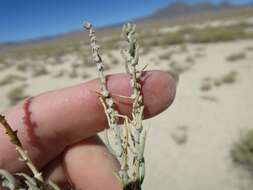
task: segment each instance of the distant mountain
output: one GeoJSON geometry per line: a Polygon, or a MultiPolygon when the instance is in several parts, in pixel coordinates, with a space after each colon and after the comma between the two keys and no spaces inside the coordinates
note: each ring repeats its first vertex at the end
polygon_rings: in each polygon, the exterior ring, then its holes
{"type": "Polygon", "coordinates": [[[224,1],[225,2],[219,4],[205,3],[190,4],[182,3],[175,3],[167,6],[157,11],[153,14],[143,19],[147,20],[166,19],[178,17],[187,16],[195,14],[205,13],[212,12],[220,12],[226,10],[235,9],[239,7],[224,1]]]}

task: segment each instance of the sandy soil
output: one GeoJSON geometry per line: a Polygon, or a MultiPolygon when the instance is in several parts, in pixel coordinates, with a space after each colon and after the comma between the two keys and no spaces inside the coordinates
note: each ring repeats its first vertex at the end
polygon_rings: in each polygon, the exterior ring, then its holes
{"type": "MultiPolygon", "coordinates": [[[[241,130],[252,127],[253,119],[253,90],[252,86],[253,74],[253,40],[248,40],[202,45],[204,44],[187,44],[186,47],[176,46],[165,48],[153,48],[148,54],[142,55],[140,61],[143,65],[149,63],[149,69],[175,70],[181,72],[177,88],[177,95],[173,105],[166,111],[160,115],[145,122],[145,126],[150,126],[145,155],[146,155],[146,177],[143,189],[148,190],[159,189],[188,190],[212,190],[216,189],[227,190],[247,190],[252,189],[253,181],[248,174],[233,164],[229,153],[232,145],[238,138],[241,130]],[[233,82],[221,84],[220,86],[216,86],[212,83],[216,80],[220,79],[233,70],[236,74],[233,82]],[[233,62],[226,60],[226,56],[244,51],[246,57],[233,62]],[[211,85],[211,89],[206,90],[200,89],[208,80],[211,85]],[[171,54],[170,58],[161,58],[167,54],[171,54]]],[[[82,82],[96,76],[95,68],[91,67],[83,69],[84,73],[89,75],[86,79],[82,78],[83,73],[78,73],[76,77],[69,77],[71,65],[69,61],[63,64],[55,66],[45,66],[51,70],[49,74],[38,77],[31,77],[28,73],[27,80],[9,85],[1,87],[0,94],[0,112],[9,108],[7,96],[8,91],[19,84],[27,83],[26,92],[29,95],[34,95],[44,91],[63,87],[82,82]],[[61,77],[56,77],[61,69],[65,70],[61,77]]],[[[8,74],[13,73],[23,74],[14,66],[3,71],[2,78],[8,74]]],[[[107,72],[122,72],[123,66],[119,64],[113,66],[108,64],[112,68],[107,72]]],[[[121,59],[118,52],[112,51],[113,56],[120,61],[121,59]]],[[[110,58],[106,55],[105,62],[110,63],[110,58]]]]}
{"type": "MultiPolygon", "coordinates": [[[[147,176],[144,187],[149,190],[153,189],[202,190],[220,189],[225,190],[251,189],[253,184],[250,181],[247,174],[235,167],[231,161],[230,152],[231,145],[237,140],[241,129],[252,128],[253,118],[252,119],[253,105],[252,94],[253,96],[252,83],[253,72],[252,63],[253,53],[248,51],[245,59],[231,63],[226,61],[225,57],[231,54],[244,51],[245,47],[252,46],[253,41],[238,41],[238,42],[214,44],[206,46],[204,51],[205,57],[196,60],[195,65],[187,72],[181,75],[178,85],[177,92],[177,96],[172,107],[162,114],[146,123],[151,126],[146,153],[147,167],[147,176]],[[204,92],[200,90],[201,83],[205,77],[219,77],[232,70],[236,71],[238,75],[235,83],[216,87],[208,91],[204,92]],[[182,143],[176,141],[175,135],[179,137],[185,136],[186,140],[182,143]],[[203,96],[213,98],[207,99],[202,99],[203,96]],[[180,126],[185,126],[185,130],[180,126]]],[[[188,49],[194,49],[195,46],[189,46],[188,49]]]]}

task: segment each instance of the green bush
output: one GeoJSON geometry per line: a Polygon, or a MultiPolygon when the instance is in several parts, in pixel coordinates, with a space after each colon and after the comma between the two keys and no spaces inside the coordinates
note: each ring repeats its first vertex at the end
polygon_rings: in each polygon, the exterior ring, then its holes
{"type": "Polygon", "coordinates": [[[23,85],[20,86],[16,87],[10,90],[7,94],[7,96],[10,102],[10,106],[11,104],[12,106],[17,104],[19,102],[23,100],[29,96],[25,94],[25,86],[23,85]]]}
{"type": "Polygon", "coordinates": [[[231,155],[234,162],[240,164],[244,166],[248,169],[252,171],[253,171],[253,131],[252,129],[250,130],[245,132],[240,138],[232,147],[231,151],[231,155]]]}
{"type": "Polygon", "coordinates": [[[230,71],[230,72],[226,74],[222,77],[221,76],[221,80],[223,84],[231,84],[235,82],[236,81],[237,73],[236,71],[230,71]]]}
{"type": "Polygon", "coordinates": [[[6,76],[0,80],[0,86],[3,86],[11,84],[16,81],[21,81],[26,80],[26,78],[18,75],[10,74],[6,76]]]}

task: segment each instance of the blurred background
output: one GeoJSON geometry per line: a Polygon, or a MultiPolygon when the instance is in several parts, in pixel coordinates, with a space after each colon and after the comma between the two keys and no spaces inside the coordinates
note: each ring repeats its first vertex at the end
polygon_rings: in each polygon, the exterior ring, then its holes
{"type": "Polygon", "coordinates": [[[167,111],[152,119],[145,121],[145,125],[150,126],[145,154],[147,167],[144,185],[144,190],[162,189],[187,190],[247,190],[252,189],[253,181],[253,83],[253,0],[245,0],[224,1],[220,0],[186,0],[182,1],[164,0],[136,0],[121,1],[113,0],[101,1],[97,0],[89,1],[66,1],[0,0],[0,7],[0,108],[0,112],[4,111],[28,97],[46,91],[80,83],[96,77],[96,68],[92,63],[87,31],[83,31],[82,27],[83,21],[87,20],[93,23],[96,28],[99,43],[101,47],[107,73],[123,72],[124,62],[119,51],[122,45],[121,30],[122,24],[131,21],[137,25],[138,37],[140,45],[140,63],[141,67],[148,63],[148,69],[159,69],[171,73],[177,81],[177,96],[172,106],[167,111]]]}

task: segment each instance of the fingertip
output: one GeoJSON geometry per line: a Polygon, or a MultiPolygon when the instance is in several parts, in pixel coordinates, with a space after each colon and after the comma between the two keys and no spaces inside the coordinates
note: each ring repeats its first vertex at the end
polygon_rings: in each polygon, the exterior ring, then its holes
{"type": "Polygon", "coordinates": [[[160,113],[168,108],[173,102],[175,98],[176,92],[176,82],[174,78],[167,72],[163,71],[151,71],[153,72],[148,72],[143,76],[146,81],[143,86],[144,96],[144,100],[145,108],[144,113],[147,119],[154,116],[160,113]],[[152,77],[150,76],[148,75],[152,75],[152,77]]]}

